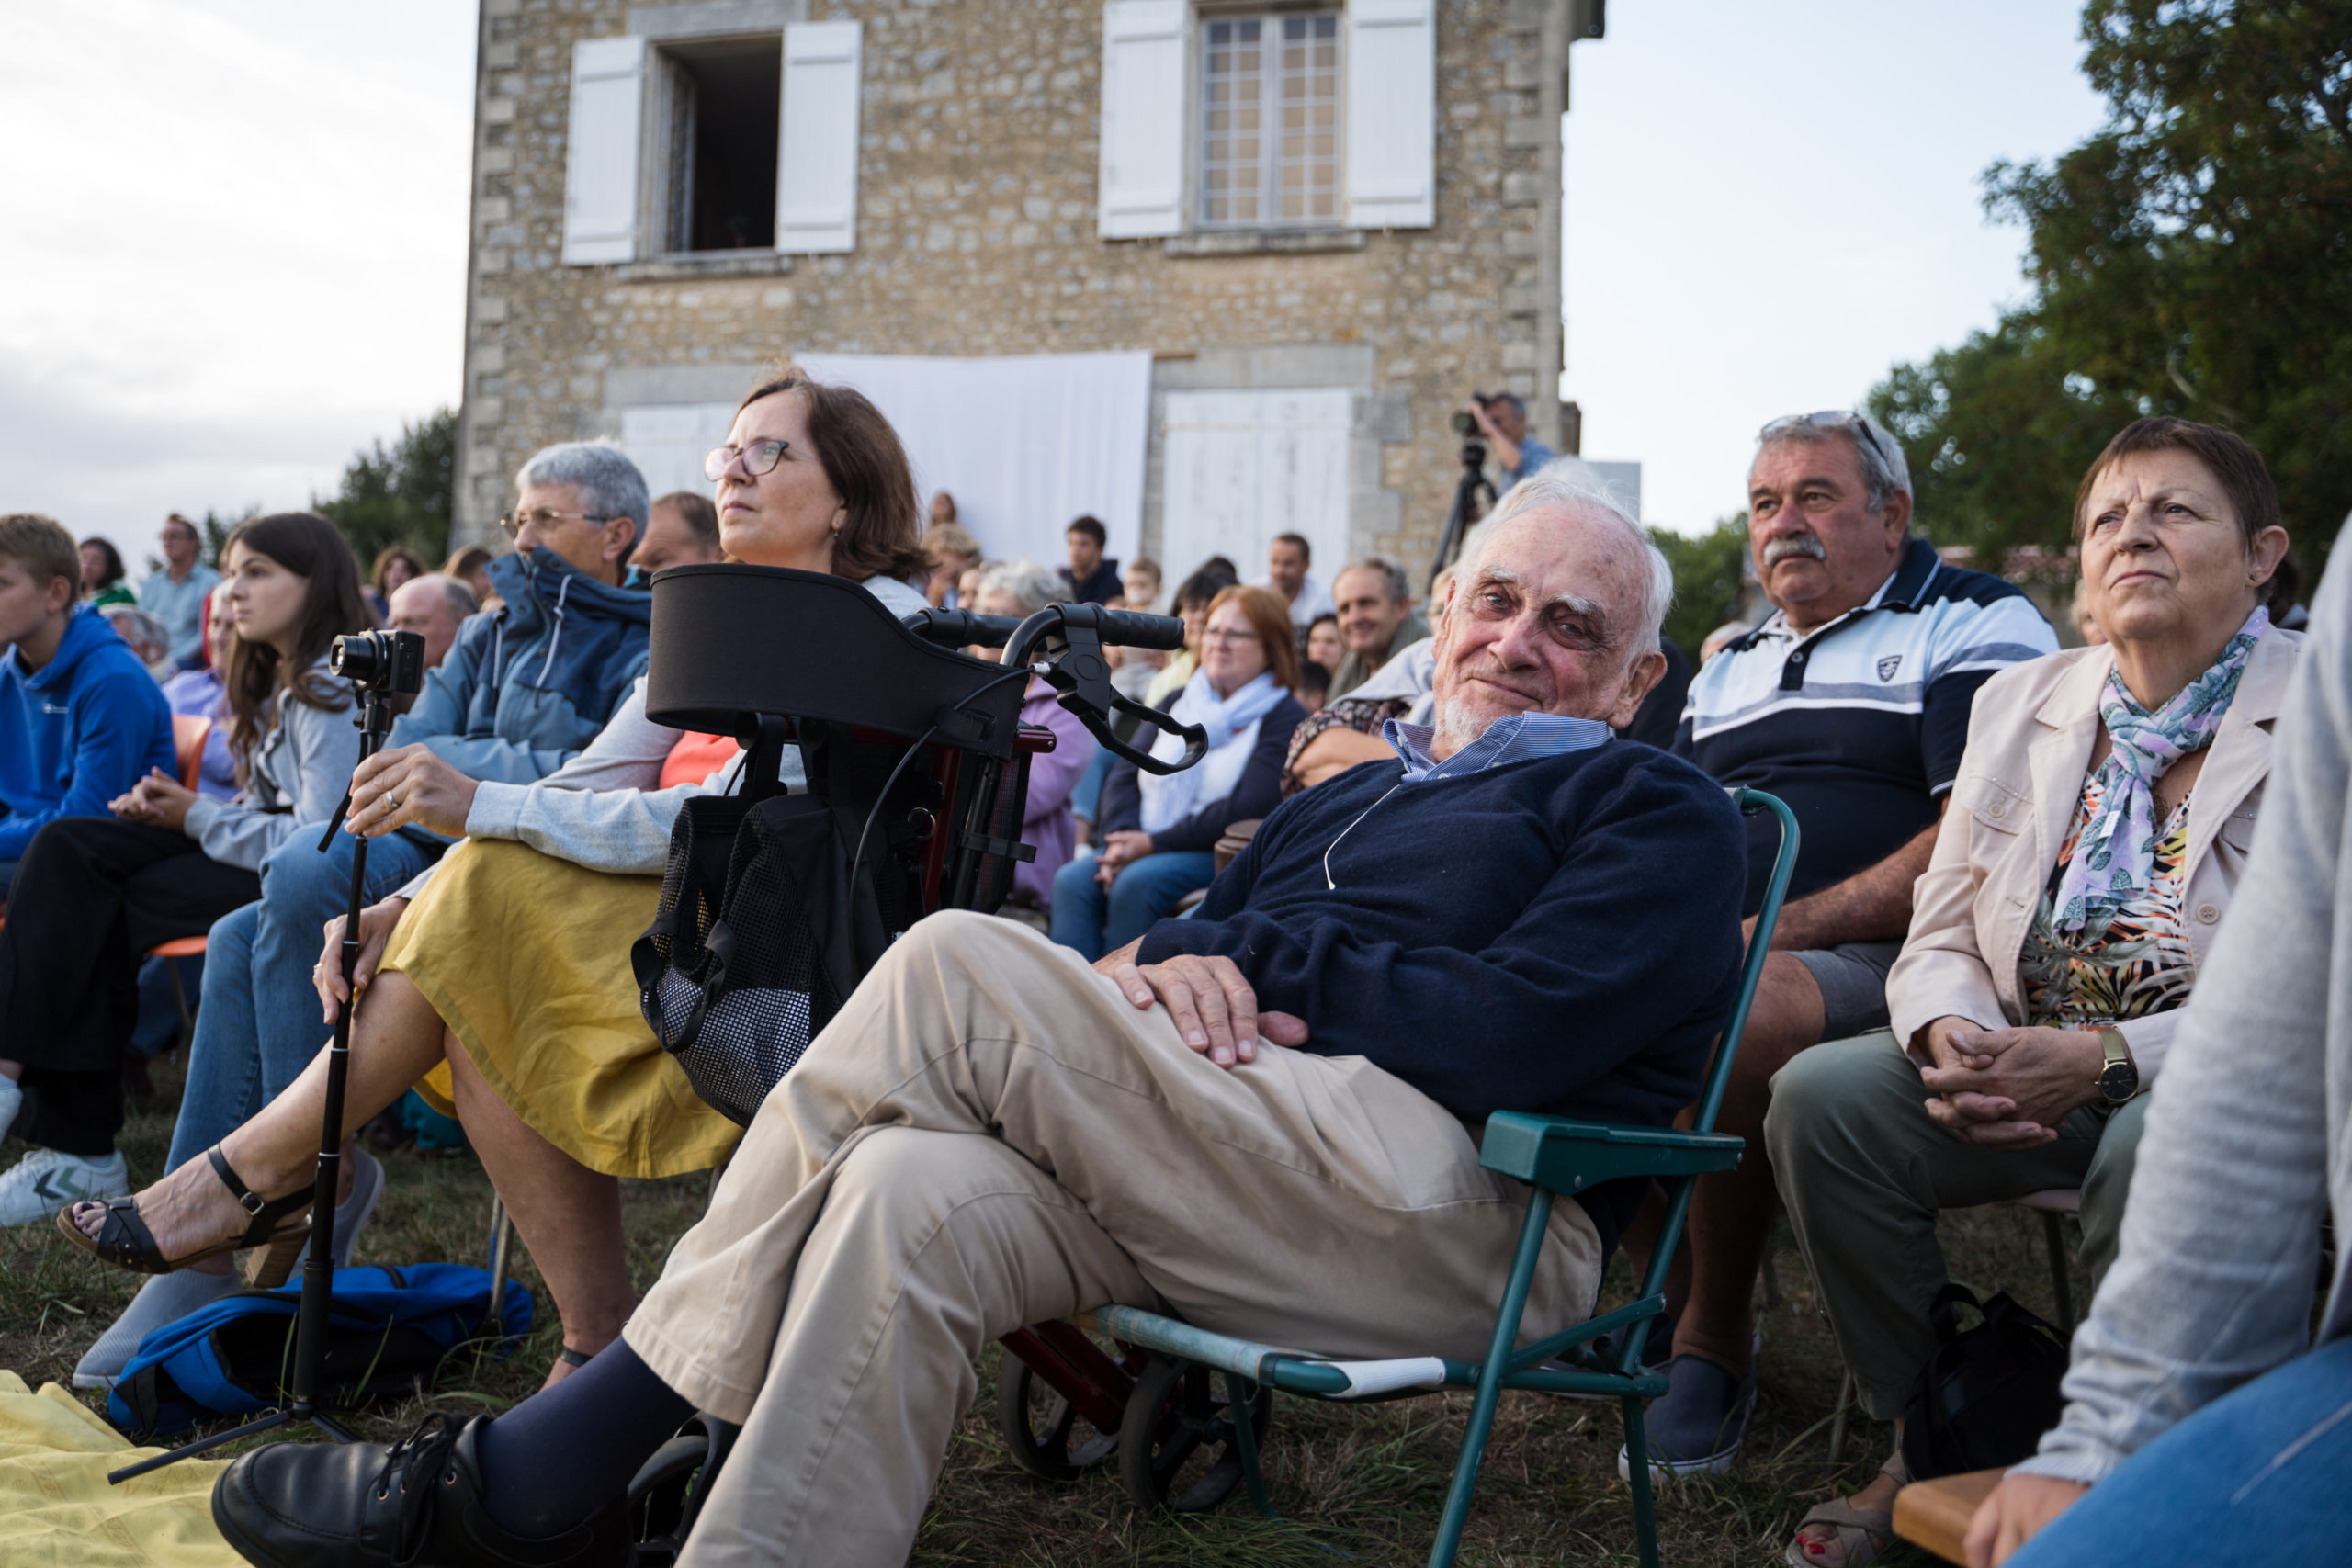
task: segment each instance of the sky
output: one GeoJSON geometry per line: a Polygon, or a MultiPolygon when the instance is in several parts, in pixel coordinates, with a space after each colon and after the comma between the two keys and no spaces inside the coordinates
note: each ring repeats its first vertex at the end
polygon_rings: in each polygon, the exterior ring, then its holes
{"type": "Polygon", "coordinates": [[[2046,161],[2080,141],[2102,122],[2105,106],[2080,73],[2079,6],[2065,0],[1813,0],[1780,6],[1743,0],[1618,0],[1607,7],[1608,37],[1572,45],[1570,113],[1565,118],[1565,396],[1580,403],[1587,457],[1641,461],[1645,520],[1691,533],[1741,509],[1755,430],[1779,414],[1856,406],[1892,366],[1959,343],[2025,297],[2022,230],[1985,220],[1978,175],[1995,160],[2046,161]]]}
{"type": "Polygon", "coordinates": [[[46,511],[79,536],[107,534],[139,577],[167,511],[287,509],[331,492],[354,450],[456,399],[460,389],[474,40],[471,0],[402,0],[391,6],[298,0],[0,0],[0,510],[46,511]]]}
{"type": "MultiPolygon", "coordinates": [[[[48,511],[78,534],[111,536],[139,574],[164,512],[297,507],[328,492],[355,450],[458,396],[475,29],[472,0],[403,0],[392,6],[299,0],[0,0],[0,508],[48,511]]],[[[1738,508],[1753,430],[1774,413],[1852,404],[1893,364],[1957,342],[2020,295],[2020,231],[1985,223],[1976,177],[1992,160],[2050,158],[2097,126],[2101,106],[2082,79],[2070,0],[1815,0],[1788,7],[1736,0],[1617,0],[1605,39],[1576,44],[1565,178],[1566,395],[1582,403],[1587,456],[1641,461],[1648,520],[1692,530],[1738,508]]]]}

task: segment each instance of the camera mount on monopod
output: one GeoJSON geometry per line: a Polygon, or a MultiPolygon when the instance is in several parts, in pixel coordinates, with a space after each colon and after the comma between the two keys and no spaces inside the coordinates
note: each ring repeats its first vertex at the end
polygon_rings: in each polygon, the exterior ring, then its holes
{"type": "MultiPolygon", "coordinates": [[[[318,1393],[332,1303],[335,1198],[339,1184],[352,1011],[357,999],[353,982],[360,952],[359,927],[368,840],[360,836],[353,846],[346,917],[339,954],[345,998],[338,1006],[331,1042],[313,1213],[297,1315],[289,1404],[226,1431],[213,1434],[109,1473],[109,1483],[118,1483],[229,1443],[291,1425],[308,1423],[338,1442],[355,1442],[356,1437],[322,1410],[318,1393]]],[[[351,682],[359,705],[360,763],[379,750],[393,723],[390,697],[421,692],[424,639],[415,632],[379,631],[335,638],[330,656],[330,668],[351,682]]],[[[343,825],[352,802],[348,788],[318,847],[326,853],[343,825]]]]}

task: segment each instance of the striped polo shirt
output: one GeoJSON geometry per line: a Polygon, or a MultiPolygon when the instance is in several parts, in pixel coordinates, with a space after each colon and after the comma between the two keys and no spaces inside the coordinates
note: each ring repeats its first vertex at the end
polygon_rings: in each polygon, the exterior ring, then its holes
{"type": "MultiPolygon", "coordinates": [[[[1800,636],[1779,612],[1707,662],[1694,678],[1672,749],[1724,784],[1758,787],[1782,797],[1796,815],[1804,836],[1790,896],[1798,897],[1844,879],[1884,859],[1937,819],[1939,799],[1955,780],[1964,748],[1973,695],[1997,670],[2057,650],[2052,630],[2023,592],[1996,576],[1945,565],[1928,541],[1913,536],[1888,580],[1867,603],[1827,625],[1800,636]]],[[[1757,908],[1779,835],[1768,818],[1752,818],[1747,911],[1757,908]]]]}

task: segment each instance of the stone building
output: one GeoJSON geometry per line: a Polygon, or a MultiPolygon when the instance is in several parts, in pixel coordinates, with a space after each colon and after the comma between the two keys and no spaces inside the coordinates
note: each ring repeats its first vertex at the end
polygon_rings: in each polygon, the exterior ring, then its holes
{"type": "Polygon", "coordinates": [[[1460,467],[1449,415],[1474,389],[1524,396],[1535,434],[1559,446],[1561,123],[1571,33],[1597,33],[1594,0],[482,0],[457,537],[492,544],[515,465],[545,442],[603,434],[623,440],[661,489],[687,482],[758,367],[783,355],[990,356],[1125,353],[1136,370],[1131,518],[1113,520],[1114,547],[1142,547],[1181,573],[1214,547],[1255,570],[1271,535],[1294,528],[1317,542],[1317,568],[1372,548],[1425,561],[1444,522],[1460,467]]]}

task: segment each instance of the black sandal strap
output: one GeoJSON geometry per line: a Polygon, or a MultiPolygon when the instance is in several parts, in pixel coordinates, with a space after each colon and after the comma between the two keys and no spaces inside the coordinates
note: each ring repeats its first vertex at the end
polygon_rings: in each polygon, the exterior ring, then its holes
{"type": "Polygon", "coordinates": [[[268,1240],[281,1220],[308,1207],[315,1192],[315,1181],[277,1200],[265,1201],[251,1190],[230,1166],[217,1145],[207,1152],[207,1158],[215,1174],[252,1221],[238,1245],[240,1248],[258,1247],[268,1240]]]}
{"type": "Polygon", "coordinates": [[[155,1274],[166,1272],[170,1268],[138,1213],[134,1199],[127,1197],[111,1201],[106,1204],[107,1218],[94,1247],[98,1256],[111,1264],[139,1272],[155,1274]]]}
{"type": "Polygon", "coordinates": [[[563,1364],[574,1367],[582,1367],[587,1365],[593,1359],[593,1354],[581,1351],[567,1345],[560,1347],[558,1359],[563,1364]]]}

